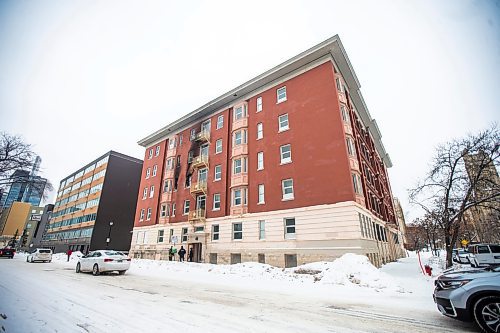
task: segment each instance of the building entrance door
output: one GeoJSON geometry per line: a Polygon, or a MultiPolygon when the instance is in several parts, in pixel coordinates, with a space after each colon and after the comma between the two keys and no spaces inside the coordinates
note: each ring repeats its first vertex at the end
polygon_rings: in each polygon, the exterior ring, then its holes
{"type": "MultiPolygon", "coordinates": [[[[193,262],[201,262],[202,260],[202,243],[193,243],[189,245],[190,249],[192,249],[193,253],[193,262]]],[[[189,255],[189,252],[188,253],[189,255]]]]}

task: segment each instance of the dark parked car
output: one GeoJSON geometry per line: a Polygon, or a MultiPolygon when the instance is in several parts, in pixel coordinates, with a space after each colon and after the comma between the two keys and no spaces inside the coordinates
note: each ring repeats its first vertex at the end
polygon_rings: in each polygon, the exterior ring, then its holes
{"type": "Polygon", "coordinates": [[[0,257],[7,257],[11,259],[13,258],[15,253],[15,249],[9,248],[2,248],[4,249],[0,249],[0,257]]]}
{"type": "Polygon", "coordinates": [[[464,271],[454,271],[446,273],[438,277],[435,282],[434,300],[440,312],[445,315],[463,321],[475,321],[484,332],[493,333],[500,333],[500,266],[464,271]]]}

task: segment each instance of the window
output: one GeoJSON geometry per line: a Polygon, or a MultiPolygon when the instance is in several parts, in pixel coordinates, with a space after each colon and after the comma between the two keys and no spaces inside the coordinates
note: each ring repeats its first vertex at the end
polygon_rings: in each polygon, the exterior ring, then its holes
{"type": "Polygon", "coordinates": [[[221,129],[223,126],[224,121],[224,117],[223,115],[219,115],[217,119],[217,122],[216,129],[221,129]]]}
{"type": "Polygon", "coordinates": [[[147,211],[147,215],[146,220],[150,220],[151,218],[151,208],[148,208],[147,211]]]}
{"type": "Polygon", "coordinates": [[[216,164],[215,169],[214,181],[218,181],[221,180],[222,173],[222,169],[221,165],[217,165],[216,164]]]}
{"type": "Polygon", "coordinates": [[[158,156],[160,152],[160,146],[158,146],[156,147],[155,156],[158,156]]]}
{"type": "Polygon", "coordinates": [[[219,139],[216,141],[215,152],[217,154],[222,152],[222,139],[219,139]]]}
{"type": "Polygon", "coordinates": [[[141,209],[140,214],[140,216],[139,221],[143,221],[144,217],[144,213],[145,213],[144,209],[141,209]]]}
{"type": "Polygon", "coordinates": [[[343,105],[339,106],[341,107],[341,112],[342,120],[347,123],[350,123],[349,117],[346,107],[343,105]]]}
{"type": "Polygon", "coordinates": [[[233,193],[233,206],[237,206],[242,204],[242,190],[240,189],[235,189],[233,193]]]}
{"type": "Polygon", "coordinates": [[[191,182],[192,176],[190,175],[188,176],[187,176],[185,184],[185,188],[190,188],[191,184],[191,182]]]}
{"type": "Polygon", "coordinates": [[[336,80],[336,84],[338,92],[342,92],[342,85],[339,78],[337,76],[336,80]]]}
{"type": "Polygon", "coordinates": [[[153,156],[153,149],[151,148],[149,152],[149,158],[150,160],[153,156]]]}
{"type": "Polygon", "coordinates": [[[176,142],[175,137],[174,137],[170,139],[169,142],[169,147],[167,148],[171,149],[174,149],[176,146],[176,142]]]}
{"type": "Polygon", "coordinates": [[[235,147],[237,145],[246,144],[247,142],[247,131],[245,130],[241,130],[234,133],[234,143],[235,147]]]}
{"type": "Polygon", "coordinates": [[[219,240],[219,225],[212,225],[212,240],[219,240]]]}
{"type": "Polygon", "coordinates": [[[288,114],[284,114],[279,116],[279,132],[285,131],[289,129],[289,127],[288,114]]]}
{"type": "Polygon", "coordinates": [[[151,169],[149,167],[146,171],[146,179],[148,179],[149,178],[151,173],[151,169]]]}
{"type": "Polygon", "coordinates": [[[258,187],[258,204],[263,204],[265,203],[264,192],[264,184],[259,184],[258,187]]]}
{"type": "Polygon", "coordinates": [[[277,89],[277,103],[279,103],[283,102],[287,100],[286,87],[286,86],[284,87],[280,87],[282,88],[277,89]]]}
{"type": "Polygon", "coordinates": [[[231,253],[230,256],[230,264],[237,264],[241,263],[241,253],[231,253]]]}
{"type": "Polygon", "coordinates": [[[193,158],[193,151],[189,151],[188,154],[188,161],[187,159],[188,164],[192,162],[193,158]]]}
{"type": "Polygon", "coordinates": [[[355,156],[355,152],[352,140],[352,139],[348,137],[347,136],[346,141],[348,153],[350,156],[355,156]]]}
{"type": "Polygon", "coordinates": [[[175,217],[176,205],[175,203],[172,203],[172,215],[170,216],[175,217]]]}
{"type": "Polygon", "coordinates": [[[158,230],[158,234],[157,241],[158,243],[162,243],[164,240],[164,230],[158,230]]]}
{"type": "Polygon", "coordinates": [[[256,113],[257,112],[263,111],[262,110],[262,97],[258,97],[256,101],[257,105],[256,113]]]}
{"type": "Polygon", "coordinates": [[[196,129],[192,128],[194,129],[191,129],[190,134],[190,141],[193,141],[196,137],[196,129]]]}
{"type": "Polygon", "coordinates": [[[168,158],[167,160],[167,164],[166,168],[167,170],[171,170],[174,169],[174,164],[175,162],[173,156],[172,158],[168,158]]]}
{"type": "Polygon", "coordinates": [[[164,181],[164,192],[171,192],[172,190],[172,180],[169,179],[164,181]]]}
{"type": "Polygon", "coordinates": [[[295,238],[295,218],[285,218],[284,221],[285,233],[285,237],[286,239],[295,238]]]}
{"type": "Polygon", "coordinates": [[[282,181],[282,190],[283,200],[289,200],[294,199],[293,186],[293,179],[287,179],[282,181]]]}
{"type": "Polygon", "coordinates": [[[263,125],[262,123],[258,123],[257,126],[257,140],[262,139],[263,137],[263,125]]]}
{"type": "Polygon", "coordinates": [[[160,217],[166,217],[167,215],[167,209],[166,205],[161,205],[160,217]]]}
{"type": "Polygon", "coordinates": [[[238,120],[243,118],[246,117],[246,105],[244,104],[234,109],[234,120],[238,120]]]}
{"type": "Polygon", "coordinates": [[[216,210],[220,210],[221,203],[220,200],[220,195],[221,194],[217,193],[215,195],[214,193],[213,200],[213,208],[214,212],[216,210]]]}
{"type": "Polygon", "coordinates": [[[297,267],[297,255],[295,254],[286,254],[284,255],[285,263],[285,268],[288,268],[297,267]]]}
{"type": "Polygon", "coordinates": [[[352,178],[353,182],[354,190],[356,194],[361,194],[361,191],[359,181],[359,176],[355,175],[357,174],[352,174],[352,178]]]}
{"type": "Polygon", "coordinates": [[[247,171],[247,167],[246,162],[247,164],[247,158],[245,157],[237,159],[236,158],[233,162],[233,175],[239,174],[243,172],[244,173],[248,172],[247,171]]]}
{"type": "Polygon", "coordinates": [[[157,165],[154,165],[153,170],[152,176],[154,176],[152,177],[156,176],[157,172],[157,165]]]}
{"type": "Polygon", "coordinates": [[[179,136],[179,146],[182,146],[183,140],[183,136],[181,133],[179,136]]]}
{"type": "Polygon", "coordinates": [[[181,233],[182,238],[182,242],[187,242],[188,238],[188,228],[182,228],[182,235],[181,233]]]}
{"type": "Polygon", "coordinates": [[[204,121],[201,126],[201,132],[210,132],[211,126],[211,120],[209,119],[205,121],[204,121]]]}
{"type": "Polygon", "coordinates": [[[217,264],[217,253],[210,253],[209,259],[209,263],[212,264],[217,264]]]}
{"type": "Polygon", "coordinates": [[[259,240],[261,240],[265,239],[265,222],[264,220],[260,220],[258,226],[259,224],[259,240]]]}
{"type": "Polygon", "coordinates": [[[190,207],[190,202],[189,200],[185,200],[184,205],[184,209],[183,214],[186,215],[189,213],[190,207]]]}
{"type": "Polygon", "coordinates": [[[257,170],[260,170],[264,169],[264,153],[262,152],[258,152],[257,157],[258,166],[257,164],[257,170]]]}
{"type": "Polygon", "coordinates": [[[242,230],[242,223],[233,223],[233,240],[241,240],[242,238],[243,233],[242,230]]]}
{"type": "Polygon", "coordinates": [[[208,170],[207,168],[203,168],[198,170],[198,183],[206,183],[207,181],[208,174],[208,170]]]}
{"type": "Polygon", "coordinates": [[[172,238],[174,234],[174,230],[172,229],[170,229],[169,232],[169,243],[172,243],[172,238]]]}
{"type": "Polygon", "coordinates": [[[154,186],[153,184],[150,188],[150,193],[149,198],[153,198],[154,194],[154,186]]]}
{"type": "Polygon", "coordinates": [[[143,199],[146,199],[148,190],[147,186],[145,189],[144,187],[143,195],[143,199]]]}
{"type": "Polygon", "coordinates": [[[291,157],[291,145],[289,144],[285,145],[280,147],[281,163],[282,164],[284,164],[292,162],[291,157]]]}

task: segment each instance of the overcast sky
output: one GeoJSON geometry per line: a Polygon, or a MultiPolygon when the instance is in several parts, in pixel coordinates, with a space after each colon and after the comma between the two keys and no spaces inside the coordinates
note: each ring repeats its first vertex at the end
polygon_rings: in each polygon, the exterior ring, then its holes
{"type": "MultiPolygon", "coordinates": [[[[138,140],[244,82],[334,35],[339,35],[362,86],[361,90],[371,115],[377,120],[385,147],[395,165],[389,171],[393,194],[400,198],[411,220],[419,213],[407,203],[407,190],[424,175],[435,147],[446,140],[488,127],[492,122],[500,120],[500,1],[247,1],[16,1],[0,0],[0,130],[21,135],[42,158],[41,173],[57,187],[61,179],[111,149],[142,159],[144,149],[136,144],[138,140]]],[[[52,192],[49,202],[55,200],[52,192]]]]}

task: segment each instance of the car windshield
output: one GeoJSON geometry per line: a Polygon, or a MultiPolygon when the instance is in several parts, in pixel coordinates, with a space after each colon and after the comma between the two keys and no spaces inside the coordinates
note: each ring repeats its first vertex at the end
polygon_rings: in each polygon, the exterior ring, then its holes
{"type": "Polygon", "coordinates": [[[39,253],[43,253],[48,254],[46,253],[51,253],[51,250],[49,249],[41,249],[40,248],[39,253]]]}
{"type": "Polygon", "coordinates": [[[109,256],[124,256],[124,254],[120,252],[116,251],[105,251],[104,253],[109,256]]]}

